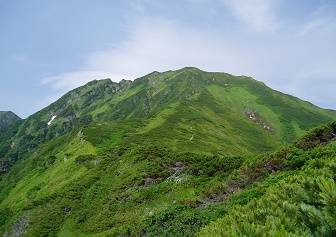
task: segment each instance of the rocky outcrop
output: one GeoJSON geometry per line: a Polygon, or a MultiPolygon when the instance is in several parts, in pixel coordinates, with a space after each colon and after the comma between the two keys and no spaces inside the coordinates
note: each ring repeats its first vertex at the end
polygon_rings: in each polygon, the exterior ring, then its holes
{"type": "Polygon", "coordinates": [[[28,217],[24,215],[20,215],[18,221],[15,222],[12,226],[12,233],[11,233],[7,231],[5,233],[3,236],[6,237],[19,237],[25,233],[26,231],[26,229],[25,229],[28,222],[28,217]]]}
{"type": "Polygon", "coordinates": [[[0,128],[7,126],[14,122],[21,119],[20,118],[19,116],[18,116],[14,113],[10,111],[0,111],[0,128]]]}
{"type": "Polygon", "coordinates": [[[0,178],[1,180],[1,176],[2,176],[8,172],[10,168],[10,167],[9,163],[6,161],[1,161],[0,164],[0,178]]]}

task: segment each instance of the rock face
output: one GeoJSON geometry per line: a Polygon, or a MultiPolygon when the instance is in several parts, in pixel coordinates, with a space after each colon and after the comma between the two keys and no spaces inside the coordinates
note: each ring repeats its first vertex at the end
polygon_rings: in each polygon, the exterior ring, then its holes
{"type": "Polygon", "coordinates": [[[4,161],[1,161],[0,164],[0,179],[1,177],[2,176],[9,171],[10,167],[9,163],[4,161]]]}
{"type": "Polygon", "coordinates": [[[20,119],[20,117],[19,117],[14,113],[10,111],[0,111],[0,128],[7,126],[16,121],[20,119]]]}
{"type": "Polygon", "coordinates": [[[25,228],[28,222],[28,217],[24,215],[20,215],[18,221],[13,224],[12,227],[12,231],[11,235],[7,230],[3,236],[6,237],[19,237],[25,233],[26,232],[25,228]]]}

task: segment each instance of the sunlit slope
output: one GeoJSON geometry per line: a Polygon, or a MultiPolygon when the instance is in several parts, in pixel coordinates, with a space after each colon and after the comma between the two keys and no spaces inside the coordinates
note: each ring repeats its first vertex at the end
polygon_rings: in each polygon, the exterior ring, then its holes
{"type": "Polygon", "coordinates": [[[145,118],[151,120],[146,131],[152,133],[159,132],[163,135],[167,134],[167,139],[173,139],[182,148],[188,140],[192,142],[201,139],[211,141],[212,139],[223,142],[224,148],[211,147],[211,151],[218,150],[219,153],[228,148],[225,144],[232,144],[232,150],[239,150],[245,139],[258,140],[260,144],[252,148],[252,144],[242,152],[248,151],[255,152],[262,146],[262,150],[290,142],[306,131],[320,124],[332,121],[336,115],[335,111],[325,110],[291,96],[272,90],[262,83],[248,77],[219,73],[205,72],[195,68],[185,68],[176,71],[154,72],[133,81],[122,80],[118,84],[108,79],[93,81],[69,92],[47,107],[24,120],[2,129],[1,133],[0,160],[11,163],[26,158],[34,152],[41,144],[58,136],[69,133],[74,129],[93,123],[125,120],[133,118],[145,118]],[[169,134],[169,129],[175,132],[169,134]],[[245,130],[240,136],[240,130],[245,130]],[[154,124],[161,123],[160,127],[154,124]]]}
{"type": "Polygon", "coordinates": [[[246,189],[231,196],[227,204],[230,204],[224,216],[204,228],[194,236],[273,236],[334,236],[336,232],[336,217],[335,213],[336,207],[335,197],[336,191],[336,121],[325,126],[321,126],[302,137],[292,145],[281,150],[277,154],[260,155],[238,172],[238,179],[227,182],[226,188],[234,185],[234,189],[246,189]],[[272,170],[272,175],[263,174],[260,169],[262,164],[272,170]],[[243,170],[245,177],[239,175],[243,170]]]}
{"type": "MultiPolygon", "coordinates": [[[[254,213],[261,213],[273,201],[268,195],[278,203],[288,200],[292,206],[288,214],[299,212],[296,202],[306,202],[305,197],[300,195],[309,191],[300,186],[302,181],[311,174],[313,184],[315,179],[332,177],[335,168],[330,166],[335,160],[335,123],[316,129],[289,146],[276,151],[254,156],[228,156],[197,154],[188,149],[176,151],[169,148],[180,149],[173,141],[164,147],[152,144],[157,138],[142,136],[150,131],[161,126],[163,118],[156,122],[154,117],[149,121],[135,119],[124,121],[93,124],[54,139],[44,144],[31,157],[15,165],[0,183],[0,233],[15,233],[13,227],[22,225],[28,236],[170,236],[174,235],[191,236],[199,231],[204,237],[208,233],[227,232],[226,226],[221,223],[227,219],[233,223],[235,215],[250,215],[247,224],[248,230],[232,224],[237,233],[253,234],[253,225],[259,225],[256,229],[285,233],[287,229],[277,229],[277,223],[265,222],[262,215],[254,220],[254,213]],[[283,187],[290,187],[288,192],[284,193],[283,187]],[[273,196],[280,191],[283,196],[273,196]],[[292,194],[296,195],[294,199],[289,198],[292,194]],[[239,208],[246,203],[247,207],[239,208]],[[218,219],[214,224],[209,224],[218,219]]],[[[178,109],[179,104],[159,113],[163,117],[173,114],[171,110],[178,109]]],[[[281,204],[275,213],[271,210],[274,218],[282,217],[281,204]]],[[[320,189],[315,189],[322,194],[328,192],[320,189]]],[[[308,229],[301,229],[303,233],[310,233],[308,229]]],[[[298,221],[304,221],[304,214],[298,221]]],[[[293,222],[285,222],[288,226],[293,222]]]]}

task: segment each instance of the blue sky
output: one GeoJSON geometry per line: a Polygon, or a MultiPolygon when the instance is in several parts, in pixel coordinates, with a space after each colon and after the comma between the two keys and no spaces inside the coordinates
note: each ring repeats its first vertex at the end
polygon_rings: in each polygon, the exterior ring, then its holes
{"type": "Polygon", "coordinates": [[[0,7],[0,111],[10,110],[25,118],[48,105],[70,90],[94,79],[110,78],[114,81],[125,79],[133,80],[154,71],[176,70],[186,66],[194,66],[206,71],[216,71],[225,72],[235,75],[247,75],[265,83],[272,88],[308,101],[324,108],[336,109],[336,1],[330,0],[113,0],[1,0],[0,7]]]}

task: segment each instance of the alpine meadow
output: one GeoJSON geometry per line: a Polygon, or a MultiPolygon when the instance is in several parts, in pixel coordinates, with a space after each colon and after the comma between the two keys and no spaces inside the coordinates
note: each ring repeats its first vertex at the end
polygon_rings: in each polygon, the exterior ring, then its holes
{"type": "Polygon", "coordinates": [[[69,237],[136,236],[140,237],[173,236],[336,236],[336,111],[320,108],[310,103],[272,89],[248,76],[236,76],[219,72],[206,72],[190,66],[176,71],[154,72],[134,80],[123,80],[117,83],[107,79],[92,81],[67,93],[53,103],[25,119],[21,119],[13,112],[0,112],[0,236],[50,236],[69,237]]]}

